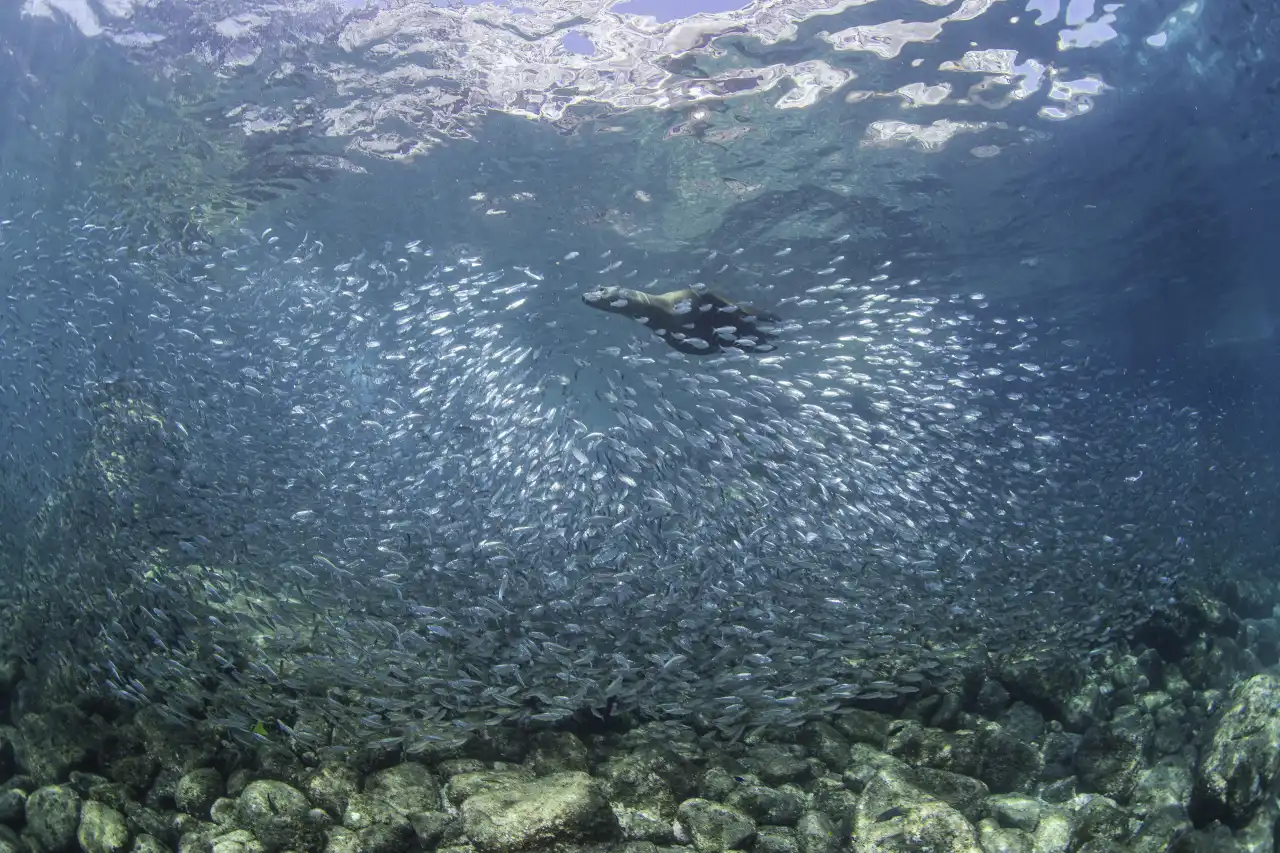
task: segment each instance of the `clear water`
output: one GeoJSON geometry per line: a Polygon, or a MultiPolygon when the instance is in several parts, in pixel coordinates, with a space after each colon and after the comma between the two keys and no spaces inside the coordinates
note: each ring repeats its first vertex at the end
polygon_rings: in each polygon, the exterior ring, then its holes
{"type": "MultiPolygon", "coordinates": [[[[705,714],[728,727],[827,708],[915,665],[917,650],[1071,641],[1084,648],[1164,602],[1182,582],[1267,571],[1275,543],[1276,186],[1274,22],[1243,3],[770,3],[697,9],[665,3],[191,4],[31,0],[0,20],[0,436],[10,612],[39,621],[49,666],[128,700],[203,712],[245,731],[255,719],[305,717],[303,698],[343,685],[362,716],[371,697],[439,695],[413,721],[555,718],[613,700],[659,715],[705,714]],[[583,306],[581,293],[604,283],[662,293],[703,283],[784,317],[779,353],[681,360],[643,328],[583,306]],[[248,696],[220,697],[196,676],[233,670],[248,696]]],[[[382,711],[374,731],[400,737],[406,718],[382,711]]]]}

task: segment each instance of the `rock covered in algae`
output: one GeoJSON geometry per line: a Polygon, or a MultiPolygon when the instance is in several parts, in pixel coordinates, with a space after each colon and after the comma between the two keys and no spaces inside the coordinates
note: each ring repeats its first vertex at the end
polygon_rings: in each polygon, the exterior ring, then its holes
{"type": "Polygon", "coordinates": [[[83,804],[77,836],[81,848],[84,853],[122,853],[130,847],[130,836],[124,816],[115,809],[95,801],[91,800],[83,804]]]}
{"type": "Polygon", "coordinates": [[[250,830],[268,853],[280,850],[304,851],[313,849],[318,845],[319,833],[310,814],[311,807],[303,793],[280,781],[260,780],[249,783],[238,798],[238,813],[242,826],[250,830]]]}
{"type": "Polygon", "coordinates": [[[1262,803],[1280,770],[1280,750],[1275,745],[1280,742],[1280,677],[1267,674],[1255,676],[1233,689],[1228,705],[1214,728],[1207,747],[1202,752],[1196,775],[1192,799],[1192,811],[1201,821],[1218,820],[1238,826],[1247,822],[1262,803]]]}
{"type": "Polygon", "coordinates": [[[180,777],[175,788],[174,796],[178,809],[197,818],[209,818],[211,808],[221,795],[223,788],[223,781],[218,771],[212,768],[198,768],[180,777]]]}
{"type": "Polygon", "coordinates": [[[500,790],[473,795],[462,803],[462,814],[466,835],[481,853],[512,853],[560,842],[595,841],[611,840],[618,836],[618,826],[601,785],[585,773],[573,771],[510,785],[500,790]]]}
{"type": "Polygon", "coordinates": [[[722,804],[699,798],[692,798],[681,803],[678,809],[676,834],[678,839],[690,841],[699,853],[723,853],[728,850],[741,848],[753,841],[757,833],[756,824],[751,818],[736,809],[722,804]]]}
{"type": "Polygon", "coordinates": [[[24,835],[33,847],[44,853],[68,853],[76,847],[82,800],[69,786],[53,785],[37,789],[28,799],[26,812],[27,824],[24,835]]]}
{"type": "Polygon", "coordinates": [[[912,846],[931,849],[939,853],[983,853],[975,830],[960,812],[943,801],[920,790],[910,783],[904,774],[891,768],[881,770],[868,782],[859,802],[854,828],[855,832],[854,849],[857,853],[878,853],[883,850],[909,850],[912,846]]]}

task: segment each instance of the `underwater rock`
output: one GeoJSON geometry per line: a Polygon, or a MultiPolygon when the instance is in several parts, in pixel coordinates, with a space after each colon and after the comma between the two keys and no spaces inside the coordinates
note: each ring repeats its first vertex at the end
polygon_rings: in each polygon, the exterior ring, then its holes
{"type": "Polygon", "coordinates": [[[1155,729],[1152,741],[1153,755],[1162,756],[1176,755],[1185,751],[1186,745],[1194,741],[1193,731],[1188,722],[1188,710],[1182,702],[1174,700],[1164,692],[1155,692],[1144,695],[1141,705],[1152,714],[1155,729]]]}
{"type": "Polygon", "coordinates": [[[451,778],[462,773],[473,772],[483,772],[487,769],[483,761],[473,758],[451,758],[439,762],[434,765],[435,773],[447,782],[451,778]]]}
{"type": "Polygon", "coordinates": [[[116,782],[124,785],[136,795],[149,789],[156,777],[160,765],[154,756],[147,754],[132,754],[119,757],[107,763],[104,771],[107,776],[116,782]]]}
{"type": "Polygon", "coordinates": [[[976,822],[981,816],[985,799],[989,792],[987,786],[980,781],[957,773],[929,768],[907,768],[898,772],[904,781],[922,792],[938,799],[956,809],[970,822],[976,822]]]}
{"type": "Polygon", "coordinates": [[[76,847],[82,802],[80,797],[68,787],[55,785],[41,788],[32,793],[27,802],[26,816],[27,822],[23,835],[24,840],[29,838],[31,845],[44,853],[71,853],[76,847]]]}
{"type": "Polygon", "coordinates": [[[409,820],[420,846],[425,849],[431,849],[443,843],[453,842],[461,838],[463,830],[461,820],[457,815],[441,812],[420,812],[409,815],[409,820]]]}
{"type": "Polygon", "coordinates": [[[877,750],[884,750],[891,730],[896,721],[891,716],[878,712],[855,708],[842,709],[842,713],[833,721],[833,725],[852,742],[867,745],[877,750]]]}
{"type": "Polygon", "coordinates": [[[95,739],[92,734],[97,727],[84,713],[71,706],[60,706],[43,713],[25,713],[18,725],[14,739],[14,750],[18,766],[42,785],[51,785],[65,780],[70,772],[87,762],[95,739]]]}
{"type": "Polygon", "coordinates": [[[792,747],[780,744],[766,743],[753,748],[743,764],[768,785],[779,785],[785,783],[802,783],[810,780],[815,776],[814,768],[798,747],[792,747]]]}
{"type": "MultiPolygon", "coordinates": [[[[367,853],[391,853],[409,848],[415,836],[412,817],[422,812],[440,809],[438,788],[433,778],[428,782],[422,781],[430,776],[425,768],[403,770],[401,766],[372,774],[367,778],[364,791],[351,795],[342,817],[343,828],[356,832],[361,850],[367,853]],[[426,777],[418,770],[428,773],[426,777]]],[[[320,810],[321,815],[328,814],[320,810]]]]}
{"type": "Polygon", "coordinates": [[[15,752],[14,740],[17,732],[12,726],[0,725],[0,781],[8,780],[17,771],[18,767],[15,752]]]}
{"type": "Polygon", "coordinates": [[[178,809],[190,815],[200,818],[208,818],[213,804],[221,796],[223,789],[223,781],[218,771],[212,768],[198,768],[187,773],[179,779],[174,791],[175,804],[178,809]]]}
{"type": "Polygon", "coordinates": [[[170,849],[157,838],[151,835],[143,833],[136,836],[131,849],[131,853],[170,853],[170,849]]]}
{"type": "Polygon", "coordinates": [[[238,819],[238,800],[227,797],[220,797],[211,805],[209,817],[211,822],[219,826],[233,826],[238,819]]]}
{"type": "Polygon", "coordinates": [[[1192,849],[1189,845],[1185,847],[1177,845],[1178,840],[1190,834],[1193,828],[1184,808],[1178,804],[1155,808],[1149,808],[1144,811],[1142,824],[1127,843],[1126,850],[1132,853],[1188,853],[1192,849]]]}
{"type": "Polygon", "coordinates": [[[1068,803],[1079,795],[1077,780],[1074,775],[1070,775],[1039,787],[1038,792],[1039,797],[1046,803],[1060,805],[1068,803]]]}
{"type": "Polygon", "coordinates": [[[1280,620],[1269,618],[1265,619],[1246,619],[1241,630],[1240,639],[1244,647],[1252,651],[1262,665],[1269,667],[1280,663],[1280,620]]]}
{"type": "Polygon", "coordinates": [[[1234,830],[1235,849],[1249,853],[1274,853],[1276,842],[1276,827],[1280,817],[1280,805],[1274,797],[1268,797],[1247,824],[1234,830]]]}
{"type": "Polygon", "coordinates": [[[269,780],[259,780],[248,784],[238,798],[238,813],[242,826],[250,830],[262,844],[265,853],[273,853],[278,850],[303,851],[319,848],[320,834],[309,817],[310,804],[302,793],[284,782],[269,780]]]}
{"type": "Polygon", "coordinates": [[[253,834],[246,830],[240,829],[206,838],[210,853],[263,853],[263,845],[253,834]]]}
{"type": "MultiPolygon", "coordinates": [[[[212,853],[213,841],[227,830],[207,822],[202,822],[184,815],[179,815],[174,822],[179,836],[175,853],[212,853]]],[[[250,853],[234,846],[227,846],[220,853],[250,853]]],[[[256,849],[251,853],[263,853],[262,847],[255,839],[256,849]]],[[[246,837],[252,838],[252,834],[242,831],[246,837]]]]}
{"type": "Polygon", "coordinates": [[[816,721],[806,726],[802,733],[802,741],[807,747],[811,756],[823,762],[829,769],[839,773],[845,770],[849,763],[849,744],[847,739],[832,725],[824,721],[816,721]]]}
{"type": "Polygon", "coordinates": [[[1043,757],[1039,749],[1015,736],[996,723],[985,722],[979,724],[982,743],[982,763],[977,778],[989,787],[991,791],[998,793],[1028,792],[1034,789],[1041,777],[1044,766],[1043,757]]]}
{"type": "Polygon", "coordinates": [[[226,795],[229,797],[238,798],[243,792],[250,782],[254,781],[255,776],[252,772],[245,768],[241,768],[231,772],[227,777],[226,790],[226,795]]]}
{"type": "Polygon", "coordinates": [[[28,795],[23,789],[13,788],[0,793],[0,824],[20,830],[26,821],[26,806],[28,795]]]}
{"type": "Polygon", "coordinates": [[[860,799],[855,824],[854,853],[879,853],[886,850],[930,849],[938,853],[981,853],[976,830],[958,811],[945,803],[917,789],[891,769],[879,771],[868,783],[860,799]]]}
{"type": "Polygon", "coordinates": [[[757,784],[747,784],[739,787],[732,791],[726,799],[727,804],[741,811],[759,823],[784,826],[794,826],[805,812],[807,803],[804,792],[794,786],[788,785],[776,789],[757,784]]]}
{"type": "Polygon", "coordinates": [[[132,801],[127,786],[114,782],[105,781],[94,784],[89,788],[86,798],[106,805],[123,814],[132,801]]]}
{"type": "Polygon", "coordinates": [[[341,826],[335,826],[326,832],[326,841],[323,853],[364,853],[359,835],[353,831],[341,826]]]}
{"type": "Polygon", "coordinates": [[[525,783],[533,781],[535,777],[528,771],[522,768],[505,771],[486,771],[473,773],[469,772],[459,773],[450,779],[445,790],[446,798],[451,805],[458,806],[471,797],[484,793],[499,793],[519,786],[525,783]]]}
{"type": "Polygon", "coordinates": [[[1107,674],[1100,672],[1091,672],[1086,675],[1084,682],[1071,694],[1063,698],[1060,707],[1060,723],[1068,732],[1082,733],[1099,720],[1106,716],[1106,702],[1113,697],[1113,689],[1107,674]]]}
{"type": "Polygon", "coordinates": [[[937,705],[924,720],[928,725],[937,728],[952,730],[965,727],[961,722],[961,717],[964,711],[964,700],[960,692],[949,690],[928,698],[938,700],[937,705]]]}
{"type": "Polygon", "coordinates": [[[1042,653],[1042,654],[1006,659],[997,666],[996,676],[1015,698],[1023,700],[1040,711],[1048,717],[1065,721],[1065,702],[1077,692],[1085,682],[1085,671],[1079,660],[1065,653],[1059,654],[1042,653]]]}
{"type": "Polygon", "coordinates": [[[398,853],[409,850],[415,839],[415,833],[411,824],[407,819],[380,821],[357,831],[361,850],[371,853],[398,853]]]}
{"type": "Polygon", "coordinates": [[[1233,636],[1239,630],[1238,618],[1226,604],[1197,586],[1189,586],[1180,591],[1172,606],[1159,609],[1137,635],[1137,639],[1156,650],[1165,661],[1181,666],[1190,681],[1198,686],[1205,686],[1209,683],[1200,679],[1213,676],[1204,669],[1196,658],[1203,660],[1211,644],[1211,638],[1233,636]]]}
{"type": "Polygon", "coordinates": [[[1130,690],[1135,696],[1159,689],[1163,680],[1163,663],[1156,651],[1148,648],[1138,655],[1123,655],[1110,669],[1110,677],[1117,688],[1130,690]]]}
{"type": "Polygon", "coordinates": [[[1221,689],[1229,690],[1243,674],[1258,668],[1250,655],[1245,654],[1231,637],[1200,636],[1189,643],[1187,656],[1181,660],[1181,671],[1189,683],[1197,690],[1221,689]]]}
{"type": "Polygon", "coordinates": [[[1026,833],[1019,830],[1000,826],[996,821],[988,818],[979,822],[976,827],[980,843],[984,853],[1033,853],[1033,841],[1026,833]]]}
{"type": "Polygon", "coordinates": [[[1108,797],[1084,794],[1069,804],[1071,826],[1071,846],[1078,851],[1089,845],[1099,853],[1116,849],[1121,841],[1132,836],[1141,823],[1130,816],[1108,797]]]}
{"type": "Polygon", "coordinates": [[[1154,734],[1154,726],[1150,717],[1135,706],[1125,706],[1110,720],[1097,722],[1086,731],[1076,756],[1077,777],[1084,788],[1122,802],[1129,799],[1147,760],[1154,734]]]}
{"type": "Polygon", "coordinates": [[[662,779],[670,789],[673,797],[677,803],[694,796],[697,792],[701,773],[700,766],[691,756],[699,753],[690,744],[686,752],[668,743],[650,744],[622,753],[621,757],[609,760],[603,768],[606,776],[617,771],[620,766],[653,773],[662,779]]]}
{"type": "Polygon", "coordinates": [[[504,790],[477,794],[465,800],[461,808],[466,835],[477,849],[485,853],[514,853],[554,842],[601,841],[617,839],[619,827],[600,783],[583,772],[567,772],[513,785],[504,790]]]}
{"type": "Polygon", "coordinates": [[[802,816],[796,827],[796,836],[800,853],[837,853],[848,841],[840,837],[840,831],[826,814],[811,811],[802,816]]]}
{"type": "Polygon", "coordinates": [[[14,830],[7,826],[0,825],[0,853],[28,853],[27,845],[23,843],[22,839],[14,830]]]}
{"type": "Polygon", "coordinates": [[[299,757],[286,748],[274,746],[260,746],[256,753],[257,773],[260,777],[284,782],[295,788],[302,788],[309,774],[299,757]]]}
{"type": "Polygon", "coordinates": [[[17,832],[8,826],[0,825],[0,853],[27,853],[28,849],[17,832]]]}
{"type": "Polygon", "coordinates": [[[810,792],[813,808],[822,812],[838,823],[850,823],[856,814],[858,799],[858,795],[865,785],[866,781],[847,772],[842,779],[823,778],[816,781],[810,792]]]}
{"type": "MultiPolygon", "coordinates": [[[[884,753],[864,744],[856,743],[850,749],[850,767],[842,776],[842,783],[850,792],[861,794],[867,784],[882,770],[906,771],[910,766],[905,761],[884,753]]],[[[817,806],[830,815],[835,816],[835,812],[824,806],[817,806]]]]}
{"type": "Polygon", "coordinates": [[[153,836],[163,844],[171,845],[177,842],[177,834],[172,821],[160,812],[137,803],[131,803],[123,810],[127,819],[130,830],[135,834],[153,836]]]}
{"type": "Polygon", "coordinates": [[[950,732],[925,727],[913,721],[905,724],[891,734],[885,749],[888,754],[914,766],[924,766],[975,777],[981,768],[981,754],[978,733],[968,730],[950,732]]]}
{"type": "Polygon", "coordinates": [[[86,801],[82,807],[77,835],[78,842],[83,853],[123,853],[130,847],[130,835],[123,815],[115,809],[94,801],[86,801]]]}
{"type": "Polygon", "coordinates": [[[145,794],[144,803],[149,807],[160,810],[172,810],[176,804],[175,799],[178,783],[182,776],[182,770],[176,765],[164,767],[158,772],[150,787],[145,794]]]}
{"type": "Polygon", "coordinates": [[[1166,757],[1141,773],[1130,800],[1148,809],[1174,806],[1183,808],[1190,802],[1194,779],[1194,756],[1188,752],[1166,757]]]}
{"type": "Polygon", "coordinates": [[[359,790],[359,777],[355,770],[344,764],[326,764],[316,771],[305,783],[305,791],[311,802],[327,811],[335,817],[340,817],[345,813],[350,797],[359,790]]]}
{"type": "Polygon", "coordinates": [[[1013,700],[1009,692],[996,678],[986,677],[974,698],[973,707],[977,712],[988,718],[996,718],[1010,706],[1013,700]]]}
{"type": "Polygon", "coordinates": [[[709,767],[702,775],[696,790],[697,796],[701,798],[716,801],[722,801],[741,785],[749,781],[758,781],[751,777],[732,773],[724,767],[718,766],[709,767]]]}
{"type": "Polygon", "coordinates": [[[1217,819],[1234,826],[1241,826],[1248,822],[1265,797],[1280,768],[1280,752],[1274,745],[1280,741],[1280,677],[1267,674],[1255,676],[1237,687],[1231,694],[1230,702],[1214,727],[1207,747],[1202,751],[1196,773],[1190,811],[1198,825],[1217,819]]]}
{"type": "Polygon", "coordinates": [[[795,830],[789,827],[767,826],[761,826],[758,831],[752,850],[756,853],[800,853],[800,850],[795,830]]]}
{"type": "Polygon", "coordinates": [[[678,839],[688,839],[700,853],[721,853],[748,845],[757,835],[756,823],[737,809],[700,798],[691,798],[681,803],[677,811],[676,835],[678,839]]]}
{"type": "Polygon", "coordinates": [[[608,798],[625,839],[669,843],[674,840],[672,825],[676,811],[676,800],[666,780],[640,763],[624,759],[607,764],[603,771],[608,787],[608,798]]]}
{"type": "Polygon", "coordinates": [[[986,811],[1001,827],[1021,830],[1027,832],[1034,831],[1040,819],[1043,806],[1040,801],[1031,797],[1015,794],[998,794],[987,797],[985,804],[986,811]]]}
{"type": "Polygon", "coordinates": [[[441,804],[439,784],[428,768],[420,764],[408,762],[369,775],[364,781],[364,795],[377,801],[384,807],[403,815],[415,812],[440,810],[441,804]]]}
{"type": "Polygon", "coordinates": [[[588,768],[588,757],[586,747],[575,734],[565,731],[545,731],[538,733],[532,740],[531,747],[525,759],[525,764],[536,776],[544,776],[556,773],[573,771],[586,772],[588,768]]]}
{"type": "Polygon", "coordinates": [[[1055,807],[1044,810],[1033,834],[1033,850],[1037,853],[1065,853],[1069,848],[1072,836],[1072,824],[1065,809],[1055,807]]]}
{"type": "Polygon", "coordinates": [[[96,787],[112,784],[105,778],[96,774],[76,770],[72,770],[67,776],[63,783],[83,798],[88,798],[91,791],[96,787]]]}

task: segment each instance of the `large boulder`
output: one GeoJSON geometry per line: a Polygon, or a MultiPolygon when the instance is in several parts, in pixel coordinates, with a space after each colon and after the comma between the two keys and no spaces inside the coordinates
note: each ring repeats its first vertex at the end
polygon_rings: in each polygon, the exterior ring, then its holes
{"type": "Polygon", "coordinates": [[[1236,828],[1247,824],[1265,797],[1280,768],[1280,750],[1275,747],[1280,741],[1280,677],[1268,674],[1253,677],[1233,690],[1228,705],[1214,727],[1207,747],[1202,750],[1193,788],[1191,811],[1197,825],[1218,819],[1236,828]]]}
{"type": "Polygon", "coordinates": [[[1132,795],[1141,773],[1146,768],[1154,735],[1154,724],[1151,717],[1135,706],[1125,706],[1117,710],[1112,719],[1096,722],[1086,731],[1076,756],[1077,775],[1082,786],[1087,790],[1124,802],[1132,795]]]}
{"type": "Polygon", "coordinates": [[[208,818],[213,805],[223,793],[223,782],[221,776],[216,769],[206,767],[193,770],[180,777],[175,788],[174,796],[177,809],[189,815],[203,819],[208,818]]]}
{"type": "Polygon", "coordinates": [[[977,776],[981,765],[981,744],[978,734],[973,731],[963,730],[951,732],[925,727],[913,721],[909,721],[891,734],[884,751],[914,767],[927,767],[972,776],[977,776]]]}
{"type": "Polygon", "coordinates": [[[122,853],[129,849],[131,840],[124,816],[115,809],[95,801],[90,800],[83,804],[77,836],[81,848],[84,853],[122,853]]]}
{"type": "Polygon", "coordinates": [[[757,830],[755,822],[749,817],[732,807],[700,798],[692,798],[680,804],[677,814],[677,837],[691,841],[698,853],[717,853],[742,848],[756,839],[757,830]]]}
{"type": "Polygon", "coordinates": [[[928,849],[936,853],[983,853],[976,830],[957,809],[913,786],[901,773],[889,768],[877,773],[867,784],[859,801],[855,824],[854,853],[880,853],[899,850],[928,849]]]}
{"type": "Polygon", "coordinates": [[[80,797],[69,787],[55,785],[41,788],[32,793],[27,801],[26,814],[27,823],[23,834],[30,846],[44,853],[68,853],[76,849],[82,802],[80,797]]]}
{"type": "Polygon", "coordinates": [[[618,825],[601,785],[585,773],[574,771],[509,785],[502,789],[470,796],[461,806],[464,829],[475,848],[483,853],[515,853],[559,842],[609,841],[619,837],[618,825]]]}
{"type": "Polygon", "coordinates": [[[17,765],[42,785],[51,785],[65,780],[71,771],[87,764],[98,737],[96,726],[83,712],[72,706],[58,706],[46,712],[24,714],[15,731],[13,744],[17,765]]]}
{"type": "Polygon", "coordinates": [[[280,850],[303,851],[318,849],[322,839],[320,830],[311,814],[311,805],[302,793],[284,782],[269,780],[259,780],[248,784],[238,798],[238,814],[242,827],[250,830],[268,853],[280,850]]]}
{"type": "Polygon", "coordinates": [[[624,756],[605,765],[604,771],[608,784],[608,798],[625,838],[630,841],[650,841],[656,843],[669,843],[674,840],[672,825],[677,805],[670,787],[664,778],[641,762],[630,760],[630,756],[624,756]]]}
{"type": "Polygon", "coordinates": [[[441,807],[440,788],[435,778],[425,766],[411,762],[400,764],[371,774],[365,779],[364,795],[374,798],[386,807],[400,814],[406,815],[418,812],[435,811],[441,807]]]}

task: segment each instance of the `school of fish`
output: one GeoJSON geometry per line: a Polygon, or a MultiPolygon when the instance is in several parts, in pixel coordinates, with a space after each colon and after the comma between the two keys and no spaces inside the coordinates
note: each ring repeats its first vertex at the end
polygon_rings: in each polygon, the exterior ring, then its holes
{"type": "Polygon", "coordinates": [[[0,358],[5,449],[0,464],[4,635],[47,679],[239,738],[285,738],[299,745],[382,743],[418,750],[493,725],[546,724],[604,714],[689,719],[735,734],[760,725],[791,725],[859,703],[889,702],[946,684],[966,656],[1048,647],[1083,650],[1135,625],[1205,567],[1216,542],[1199,521],[1221,513],[1223,498],[1186,474],[1188,460],[1204,457],[1202,414],[1095,361],[1062,325],[987,301],[979,287],[916,280],[851,241],[836,240],[820,258],[778,252],[752,298],[780,316],[777,351],[686,358],[635,325],[582,306],[582,291],[610,283],[655,292],[717,280],[738,262],[735,251],[706,250],[672,281],[604,252],[497,265],[416,239],[333,258],[323,235],[282,222],[182,246],[162,242],[87,202],[73,209],[6,209],[0,222],[0,358]]]}

